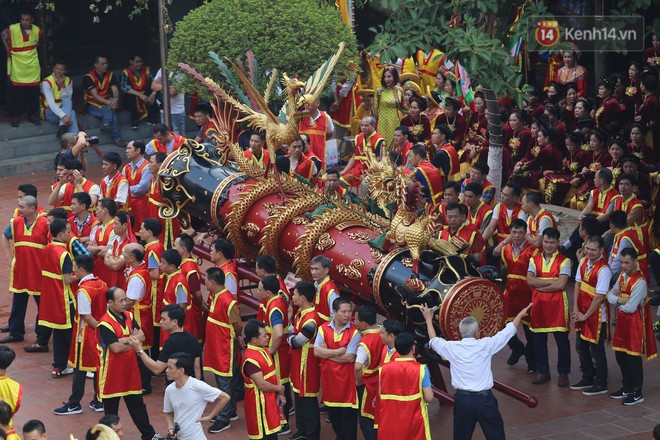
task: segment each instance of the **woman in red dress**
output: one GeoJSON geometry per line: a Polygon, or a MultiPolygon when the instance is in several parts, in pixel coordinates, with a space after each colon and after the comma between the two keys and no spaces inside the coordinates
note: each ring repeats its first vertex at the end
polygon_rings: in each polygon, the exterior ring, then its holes
{"type": "Polygon", "coordinates": [[[640,159],[640,170],[648,173],[654,171],[656,166],[657,161],[652,147],[645,142],[647,129],[641,123],[636,122],[632,124],[630,131],[630,142],[627,146],[628,152],[636,156],[640,159]]]}
{"type": "MultiPolygon", "coordinates": [[[[509,122],[503,126],[502,135],[503,133],[503,143],[504,149],[508,150],[511,157],[510,163],[515,164],[521,160],[527,153],[529,149],[534,143],[534,138],[531,131],[524,124],[524,119],[520,110],[513,110],[509,116],[509,122]]],[[[510,174],[511,169],[508,170],[510,174]]]]}
{"type": "Polygon", "coordinates": [[[574,113],[578,97],[577,92],[577,85],[574,83],[569,83],[565,85],[565,98],[560,101],[560,106],[561,114],[560,119],[565,125],[568,133],[577,129],[577,119],[574,113]]]}
{"type": "Polygon", "coordinates": [[[610,167],[612,159],[606,147],[607,137],[603,131],[598,129],[594,129],[591,134],[589,145],[591,149],[591,159],[589,165],[583,168],[579,175],[581,182],[581,186],[576,196],[578,202],[586,203],[589,197],[591,191],[594,187],[594,177],[596,172],[603,167],[610,167]]]}
{"type": "Polygon", "coordinates": [[[612,138],[608,142],[608,151],[611,157],[611,162],[609,168],[611,169],[614,180],[616,183],[618,178],[622,173],[622,165],[621,159],[625,156],[626,152],[626,145],[624,140],[617,136],[612,138]]]}
{"type": "Polygon", "coordinates": [[[537,121],[538,133],[536,139],[536,145],[530,149],[527,155],[515,165],[512,173],[511,180],[515,181],[525,188],[539,189],[539,182],[543,177],[543,172],[547,170],[552,171],[559,171],[562,166],[562,155],[558,148],[553,145],[551,140],[555,135],[554,130],[549,128],[544,124],[537,121]]]}
{"type": "Polygon", "coordinates": [[[478,160],[482,160],[483,156],[487,159],[488,143],[487,139],[488,129],[488,121],[486,115],[486,108],[484,96],[481,92],[476,92],[474,99],[471,104],[475,109],[470,115],[468,123],[468,141],[464,148],[464,152],[461,158],[461,162],[472,164],[478,160]]]}
{"type": "Polygon", "coordinates": [[[559,69],[557,70],[556,75],[552,80],[562,85],[572,82],[577,83],[578,87],[578,96],[586,96],[587,92],[587,72],[585,68],[577,63],[578,53],[571,51],[562,51],[562,57],[564,65],[559,69]]]}
{"type": "Polygon", "coordinates": [[[617,133],[620,126],[620,105],[617,99],[613,96],[616,85],[616,82],[611,78],[603,78],[598,86],[598,96],[601,100],[601,105],[596,109],[594,117],[598,128],[613,133],[617,133]]]}
{"type": "Polygon", "coordinates": [[[569,155],[563,159],[561,171],[555,172],[548,170],[544,171],[544,191],[546,203],[561,206],[566,206],[570,200],[575,194],[580,186],[580,180],[578,176],[582,169],[588,166],[590,162],[591,156],[590,152],[585,151],[581,148],[584,141],[582,134],[578,130],[565,135],[565,144],[569,155]]]}
{"type": "Polygon", "coordinates": [[[413,144],[420,143],[425,143],[431,139],[431,130],[429,118],[426,114],[422,113],[426,108],[426,104],[425,99],[416,94],[413,94],[408,101],[408,115],[401,120],[401,125],[409,128],[408,138],[413,144]]]}

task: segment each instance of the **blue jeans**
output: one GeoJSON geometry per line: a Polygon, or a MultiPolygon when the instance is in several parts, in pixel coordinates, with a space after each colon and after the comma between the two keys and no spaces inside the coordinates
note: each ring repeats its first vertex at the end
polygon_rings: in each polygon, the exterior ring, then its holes
{"type": "MultiPolygon", "coordinates": [[[[68,128],[68,132],[73,134],[77,134],[79,132],[76,114],[72,107],[72,100],[63,100],[61,104],[61,108],[67,116],[71,117],[71,124],[68,128]]],[[[46,121],[51,123],[61,125],[65,125],[61,120],[50,108],[45,108],[45,117],[46,121]]]]}
{"type": "MultiPolygon", "coordinates": [[[[181,113],[179,114],[171,114],[171,121],[172,127],[170,127],[174,132],[180,135],[185,135],[185,129],[186,113],[181,113]]],[[[164,113],[161,111],[160,117],[161,123],[164,123],[164,113]]]]}
{"type": "Polygon", "coordinates": [[[96,118],[101,119],[103,125],[110,125],[112,129],[112,140],[115,141],[121,139],[121,135],[118,121],[116,113],[114,110],[112,110],[107,106],[100,108],[90,105],[87,106],[87,111],[91,116],[96,118]]]}

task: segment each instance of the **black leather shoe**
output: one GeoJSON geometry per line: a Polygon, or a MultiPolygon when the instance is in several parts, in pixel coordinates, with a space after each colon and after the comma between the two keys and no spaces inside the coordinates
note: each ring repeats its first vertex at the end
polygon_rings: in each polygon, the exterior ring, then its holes
{"type": "Polygon", "coordinates": [[[10,329],[9,326],[3,326],[5,327],[1,327],[0,330],[1,333],[5,333],[9,332],[10,329]]]}
{"type": "Polygon", "coordinates": [[[0,344],[3,344],[17,342],[21,342],[25,339],[22,337],[14,336],[10,334],[10,335],[2,339],[0,339],[0,344]]]}

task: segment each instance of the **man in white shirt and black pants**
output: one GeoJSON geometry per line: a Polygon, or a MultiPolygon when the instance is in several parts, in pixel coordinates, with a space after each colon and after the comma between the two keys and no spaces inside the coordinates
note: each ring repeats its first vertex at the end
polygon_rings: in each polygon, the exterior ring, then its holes
{"type": "Polygon", "coordinates": [[[173,381],[165,390],[163,409],[168,427],[168,435],[174,435],[175,423],[179,424],[180,430],[176,438],[180,440],[206,440],[201,422],[210,422],[230,400],[229,395],[203,381],[193,378],[193,363],[189,354],[180,352],[171,355],[167,361],[166,374],[168,380],[173,381]],[[215,403],[209,415],[202,416],[208,403],[215,403]]]}
{"type": "Polygon", "coordinates": [[[451,376],[452,386],[457,390],[454,399],[454,440],[471,440],[476,423],[478,421],[487,440],[505,440],[504,424],[498,406],[497,401],[492,393],[493,381],[491,366],[492,356],[502,349],[516,333],[522,318],[526,315],[531,307],[531,303],[519,313],[512,322],[506,324],[505,328],[492,337],[478,338],[479,326],[478,321],[472,317],[467,317],[460,321],[459,327],[462,337],[461,341],[450,341],[437,337],[432,321],[435,311],[422,306],[422,310],[430,339],[429,347],[451,363],[451,376]]]}

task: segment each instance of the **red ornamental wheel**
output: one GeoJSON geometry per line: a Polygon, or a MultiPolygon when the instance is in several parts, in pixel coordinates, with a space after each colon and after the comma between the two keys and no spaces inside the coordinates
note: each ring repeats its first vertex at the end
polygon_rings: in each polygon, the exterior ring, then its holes
{"type": "Polygon", "coordinates": [[[462,319],[469,316],[474,317],[479,323],[481,337],[493,335],[503,328],[504,322],[504,306],[501,291],[494,283],[482,278],[469,278],[458,282],[450,288],[442,302],[440,310],[440,326],[445,337],[449,340],[460,340],[461,336],[459,328],[459,324],[462,319]]]}

